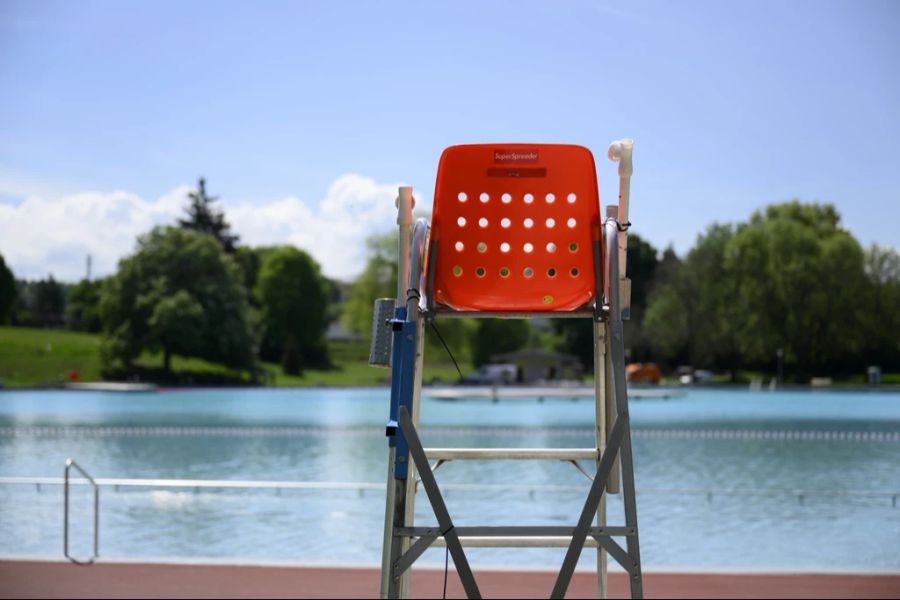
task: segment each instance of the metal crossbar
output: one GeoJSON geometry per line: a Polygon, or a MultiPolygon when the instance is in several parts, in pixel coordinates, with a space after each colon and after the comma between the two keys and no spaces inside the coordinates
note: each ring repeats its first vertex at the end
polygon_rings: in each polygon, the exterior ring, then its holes
{"type": "MultiPolygon", "coordinates": [[[[572,536],[464,536],[460,535],[460,539],[464,548],[568,548],[572,536]]],[[[601,547],[594,537],[590,537],[585,540],[585,548],[596,548],[601,547]]],[[[444,547],[444,542],[438,537],[433,545],[437,547],[444,547]]]]}
{"type": "MultiPolygon", "coordinates": [[[[565,526],[464,526],[455,528],[457,533],[461,537],[475,536],[490,537],[517,536],[558,536],[573,537],[577,527],[565,526]]],[[[635,535],[635,529],[623,526],[613,526],[611,527],[589,527],[586,531],[589,536],[624,536],[635,535]]],[[[417,537],[430,535],[438,530],[432,527],[398,527],[395,531],[402,536],[417,537]]]]}
{"type": "Polygon", "coordinates": [[[428,457],[434,460],[466,460],[487,459],[530,460],[543,459],[567,461],[584,460],[597,460],[599,454],[598,450],[590,448],[453,448],[426,448],[425,452],[428,457]]]}

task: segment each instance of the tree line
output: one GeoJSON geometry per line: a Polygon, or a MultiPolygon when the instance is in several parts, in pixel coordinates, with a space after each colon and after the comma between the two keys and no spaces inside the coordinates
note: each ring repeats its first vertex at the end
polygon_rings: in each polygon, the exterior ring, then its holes
{"type": "Polygon", "coordinates": [[[317,262],[307,253],[290,245],[257,247],[242,246],[216,203],[218,199],[208,195],[203,178],[190,194],[185,218],[172,225],[158,226],[138,238],[135,252],[120,261],[115,275],[66,286],[51,277],[37,281],[16,281],[0,256],[0,322],[23,326],[64,327],[78,331],[103,332],[101,355],[106,372],[127,374],[144,352],[162,354],[164,371],[170,372],[172,356],[195,357],[236,369],[246,369],[256,374],[259,360],[279,363],[286,374],[299,374],[303,368],[328,368],[331,364],[324,336],[330,316],[329,305],[338,284],[325,279],[317,262]]]}
{"type": "MultiPolygon", "coordinates": [[[[879,365],[887,372],[900,372],[900,256],[895,248],[875,245],[865,248],[843,227],[832,205],[794,201],[755,211],[746,222],[709,225],[683,257],[670,248],[661,251],[635,233],[629,233],[628,274],[632,281],[631,318],[626,324],[626,351],[630,361],[653,361],[672,371],[681,364],[729,373],[734,380],[740,369],[774,373],[779,359],[789,380],[804,381],[816,374],[859,374],[869,365],[879,365]]],[[[286,374],[332,366],[324,336],[329,323],[339,320],[344,328],[366,338],[370,332],[373,300],[396,295],[396,233],[368,239],[368,260],[361,274],[349,285],[327,279],[309,254],[292,246],[243,247],[201,180],[190,196],[185,218],[172,225],[156,227],[139,238],[135,252],[121,260],[115,275],[68,285],[53,280],[16,281],[0,256],[0,323],[103,332],[102,356],[108,369],[125,373],[145,351],[162,354],[164,370],[170,370],[172,356],[197,357],[238,369],[256,370],[259,360],[279,363],[286,374]]],[[[549,321],[448,319],[437,322],[442,337],[453,353],[479,367],[495,355],[527,347],[540,347],[577,356],[588,372],[592,366],[592,330],[589,321],[560,319],[549,321]]],[[[444,352],[442,343],[430,327],[425,335],[430,357],[444,352]]]]}
{"type": "Polygon", "coordinates": [[[730,225],[715,224],[707,228],[683,260],[672,263],[650,296],[641,326],[644,346],[666,361],[698,364],[733,374],[740,368],[773,372],[780,357],[793,380],[806,381],[811,375],[862,373],[868,365],[879,365],[888,372],[900,371],[900,258],[895,248],[873,245],[866,249],[843,227],[834,206],[793,201],[756,210],[747,222],[730,225]]]}
{"type": "MultiPolygon", "coordinates": [[[[669,372],[684,364],[726,373],[735,381],[739,370],[775,373],[779,359],[787,379],[804,383],[817,374],[841,375],[862,374],[868,365],[880,365],[885,372],[900,372],[900,256],[896,248],[876,245],[865,249],[841,224],[837,210],[830,204],[803,203],[795,199],[754,212],[747,222],[709,225],[685,256],[679,257],[671,247],[661,251],[637,234],[629,233],[627,276],[632,280],[631,317],[626,323],[626,351],[629,361],[660,363],[669,372]]],[[[531,345],[578,356],[587,372],[593,367],[592,327],[589,321],[557,319],[549,323],[538,321],[447,319],[438,323],[453,352],[470,358],[475,367],[491,361],[491,356],[531,345]]],[[[370,240],[370,260],[353,287],[344,312],[344,324],[357,332],[368,331],[374,297],[394,296],[396,288],[395,241],[390,235],[370,240]]],[[[432,332],[427,330],[426,343],[443,353],[432,332]]]]}

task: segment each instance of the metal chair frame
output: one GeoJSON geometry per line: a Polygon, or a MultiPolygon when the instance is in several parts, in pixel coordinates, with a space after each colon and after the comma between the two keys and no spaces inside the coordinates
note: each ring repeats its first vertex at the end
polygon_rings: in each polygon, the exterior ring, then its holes
{"type": "Polygon", "coordinates": [[[606,556],[611,556],[629,575],[631,597],[640,599],[643,594],[624,353],[623,314],[627,316],[629,282],[624,277],[623,238],[626,234],[630,169],[630,140],[626,178],[620,165],[620,207],[608,207],[600,239],[595,241],[592,255],[598,292],[589,306],[567,312],[506,312],[451,310],[435,306],[433,298],[423,296],[423,289],[433,290],[434,269],[423,273],[427,253],[428,265],[435,265],[437,246],[429,237],[429,222],[421,218],[415,223],[410,247],[409,229],[413,202],[411,188],[401,188],[398,201],[400,233],[400,261],[398,295],[405,303],[396,307],[387,323],[379,323],[378,309],[373,327],[373,353],[378,327],[390,326],[392,378],[390,419],[386,429],[389,447],[383,557],[380,597],[401,599],[410,595],[410,569],[423,552],[440,539],[446,544],[468,598],[482,597],[463,545],[494,546],[568,546],[550,598],[564,598],[583,548],[592,541],[597,547],[598,597],[607,597],[606,556]],[[428,319],[462,316],[516,318],[590,318],[593,322],[594,340],[596,447],[592,449],[424,449],[418,434],[423,357],[424,324],[428,319]],[[575,461],[587,458],[596,460],[596,472],[575,526],[455,526],[432,471],[445,461],[460,458],[483,459],[551,459],[571,462],[587,474],[575,461]],[[438,526],[414,526],[413,518],[417,473],[434,512],[438,526]],[[606,493],[619,491],[623,492],[625,525],[606,526],[606,493]],[[625,538],[624,549],[615,538],[625,538]],[[624,225],[616,218],[624,213],[624,225]],[[429,458],[439,461],[432,468],[429,458]]]}

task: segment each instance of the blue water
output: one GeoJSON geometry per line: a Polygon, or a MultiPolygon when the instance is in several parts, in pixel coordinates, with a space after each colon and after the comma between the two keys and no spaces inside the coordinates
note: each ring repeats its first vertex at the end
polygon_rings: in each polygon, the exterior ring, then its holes
{"type": "MultiPolygon", "coordinates": [[[[900,499],[893,507],[891,494],[900,494],[900,393],[692,390],[682,399],[633,401],[632,416],[642,555],[646,567],[687,567],[900,569],[900,499]]],[[[384,483],[387,444],[383,434],[389,393],[385,389],[243,390],[228,389],[131,394],[43,391],[0,391],[0,476],[61,476],[65,459],[74,458],[95,477],[324,481],[384,483]]],[[[105,490],[101,494],[101,556],[109,558],[210,558],[259,561],[378,563],[385,505],[382,490],[257,491],[105,490]]],[[[590,482],[569,464],[548,462],[451,462],[436,472],[440,483],[506,484],[536,488],[511,491],[448,489],[444,495],[457,525],[518,524],[574,524],[590,482]],[[547,491],[547,485],[577,487],[575,491],[547,491]]],[[[424,397],[421,435],[426,446],[592,446],[593,402],[587,399],[442,402],[424,397]]],[[[60,555],[62,546],[62,495],[59,487],[0,485],[0,555],[60,555]]],[[[550,565],[561,561],[565,549],[471,549],[473,564],[550,565]]],[[[82,486],[73,493],[72,549],[84,555],[90,548],[90,492],[82,486]]],[[[435,523],[422,493],[417,501],[417,523],[435,523]]],[[[620,499],[611,497],[609,522],[622,521],[620,499]]],[[[443,550],[432,549],[421,560],[443,564],[443,550]]],[[[583,565],[590,566],[593,554],[586,550],[583,565]]]]}

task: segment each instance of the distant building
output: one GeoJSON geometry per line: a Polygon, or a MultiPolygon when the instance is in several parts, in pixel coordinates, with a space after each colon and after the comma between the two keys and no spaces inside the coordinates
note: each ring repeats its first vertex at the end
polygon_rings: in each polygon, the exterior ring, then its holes
{"type": "Polygon", "coordinates": [[[580,380],[583,373],[583,366],[576,356],[539,349],[526,349],[518,351],[491,356],[492,362],[516,365],[517,370],[516,377],[516,383],[522,383],[526,384],[567,380],[580,380]]]}

